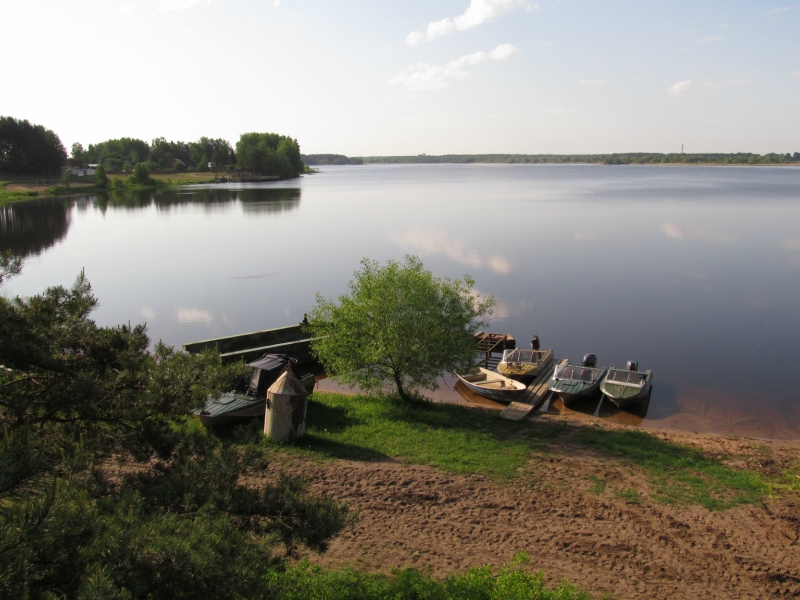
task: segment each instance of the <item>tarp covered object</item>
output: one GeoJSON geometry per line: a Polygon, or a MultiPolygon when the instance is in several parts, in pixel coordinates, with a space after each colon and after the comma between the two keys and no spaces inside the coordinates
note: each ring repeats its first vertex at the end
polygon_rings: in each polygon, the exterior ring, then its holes
{"type": "Polygon", "coordinates": [[[254,369],[253,370],[249,386],[248,395],[256,397],[264,397],[268,388],[275,382],[287,364],[297,362],[286,354],[266,354],[261,357],[247,364],[254,369]]]}
{"type": "Polygon", "coordinates": [[[290,441],[304,436],[308,393],[305,387],[296,377],[288,364],[283,372],[267,391],[267,395],[264,434],[269,437],[285,441],[290,441]]]}

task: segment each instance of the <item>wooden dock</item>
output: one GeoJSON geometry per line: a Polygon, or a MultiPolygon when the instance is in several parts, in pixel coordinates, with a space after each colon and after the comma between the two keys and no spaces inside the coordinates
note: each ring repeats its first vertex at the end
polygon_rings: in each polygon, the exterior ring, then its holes
{"type": "Polygon", "coordinates": [[[568,359],[552,359],[528,386],[523,396],[517,401],[512,402],[500,413],[500,417],[509,420],[521,420],[527,417],[532,411],[537,410],[542,406],[549,395],[548,383],[556,367],[566,363],[568,359]]]}

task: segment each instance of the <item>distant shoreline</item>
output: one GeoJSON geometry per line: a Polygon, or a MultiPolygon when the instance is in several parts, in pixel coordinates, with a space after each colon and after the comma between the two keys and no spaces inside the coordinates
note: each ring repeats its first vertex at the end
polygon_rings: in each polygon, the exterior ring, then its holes
{"type": "Polygon", "coordinates": [[[694,154],[674,153],[622,153],[598,154],[470,154],[371,156],[350,157],[338,154],[316,154],[300,155],[306,165],[315,166],[381,164],[599,164],[612,166],[633,164],[658,165],[736,166],[800,166],[800,152],[781,154],[772,153],[763,155],[751,153],[724,154],[720,153],[698,153],[694,154]]]}

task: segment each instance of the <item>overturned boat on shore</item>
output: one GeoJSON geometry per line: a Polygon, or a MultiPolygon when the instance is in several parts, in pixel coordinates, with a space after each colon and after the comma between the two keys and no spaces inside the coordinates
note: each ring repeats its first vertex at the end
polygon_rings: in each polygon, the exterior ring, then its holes
{"type": "MultiPolygon", "coordinates": [[[[211,427],[250,418],[264,417],[266,409],[266,393],[270,386],[276,381],[287,365],[294,365],[298,361],[284,354],[266,354],[247,365],[253,368],[250,379],[237,389],[209,398],[203,408],[194,412],[204,426],[211,427]]],[[[316,380],[314,375],[310,373],[300,377],[300,381],[304,386],[310,395],[313,391],[316,380]]]]}

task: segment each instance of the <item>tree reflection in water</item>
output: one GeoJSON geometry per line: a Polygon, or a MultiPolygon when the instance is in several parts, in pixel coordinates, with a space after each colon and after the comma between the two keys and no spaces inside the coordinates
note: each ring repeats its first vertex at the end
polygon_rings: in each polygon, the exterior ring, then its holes
{"type": "Polygon", "coordinates": [[[96,195],[65,198],[46,198],[16,203],[0,207],[0,251],[11,250],[15,255],[25,257],[38,255],[65,238],[69,229],[73,207],[83,210],[94,206],[104,214],[109,210],[140,210],[154,206],[160,211],[188,205],[203,205],[210,211],[239,202],[246,214],[280,213],[295,210],[300,206],[301,192],[300,188],[256,188],[234,189],[218,187],[214,188],[181,188],[155,191],[145,190],[116,190],[96,195]]]}

